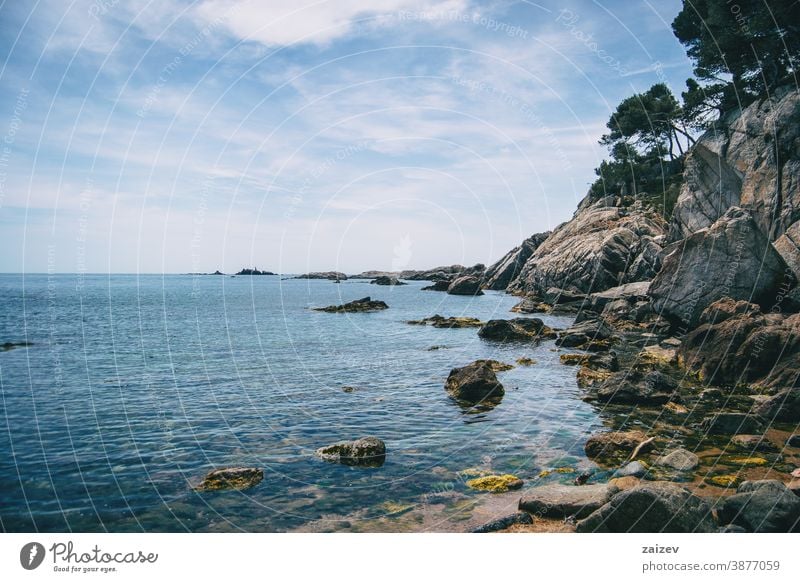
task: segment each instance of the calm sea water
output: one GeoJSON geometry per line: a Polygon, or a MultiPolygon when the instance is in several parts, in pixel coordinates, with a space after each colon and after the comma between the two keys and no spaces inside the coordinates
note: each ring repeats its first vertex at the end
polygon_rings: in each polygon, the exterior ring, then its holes
{"type": "MultiPolygon", "coordinates": [[[[399,287],[380,287],[361,280],[344,282],[281,280],[277,277],[0,275],[0,343],[30,341],[33,346],[0,352],[0,526],[7,531],[288,531],[319,521],[379,519],[399,503],[418,507],[435,492],[451,489],[479,497],[453,478],[459,471],[476,466],[529,478],[555,462],[585,464],[582,449],[586,436],[601,424],[593,408],[579,400],[574,368],[561,365],[550,341],[537,346],[498,346],[479,339],[475,329],[440,329],[408,325],[404,321],[433,315],[507,318],[516,298],[493,292],[475,298],[420,291],[422,281],[399,287]],[[442,386],[450,369],[484,357],[512,363],[523,355],[539,363],[498,374],[508,392],[499,407],[483,412],[464,410],[448,398],[442,386]],[[351,468],[323,462],[312,455],[316,448],[339,440],[375,435],[387,443],[387,463],[379,469],[351,468]],[[266,479],[258,486],[243,492],[197,493],[191,487],[214,467],[262,466],[266,479]],[[368,296],[388,302],[389,310],[366,314],[328,314],[308,309],[368,296]],[[354,393],[342,392],[343,385],[358,387],[354,393]]],[[[543,317],[550,326],[566,327],[570,318],[543,317]]]]}

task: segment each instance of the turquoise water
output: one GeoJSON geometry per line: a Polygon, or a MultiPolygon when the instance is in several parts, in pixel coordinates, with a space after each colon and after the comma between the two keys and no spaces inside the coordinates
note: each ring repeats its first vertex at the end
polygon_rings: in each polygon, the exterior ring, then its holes
{"type": "MultiPolygon", "coordinates": [[[[259,277],[0,275],[0,343],[30,341],[32,346],[0,352],[0,525],[4,531],[291,531],[311,522],[381,518],[386,502],[419,505],[446,487],[455,487],[467,495],[480,495],[453,481],[454,473],[473,466],[530,478],[562,456],[577,464],[585,462],[582,449],[587,434],[601,425],[594,409],[579,400],[574,368],[561,365],[550,341],[537,346],[499,346],[479,339],[475,329],[441,329],[408,325],[404,321],[433,315],[508,318],[516,298],[493,292],[477,298],[419,291],[423,281],[399,287],[380,287],[364,281],[328,282],[259,277]],[[448,398],[442,386],[451,368],[484,357],[512,363],[523,355],[539,363],[498,374],[508,392],[500,405],[489,411],[464,410],[448,398]],[[384,439],[388,449],[386,465],[377,469],[346,467],[319,461],[312,451],[331,442],[370,435],[384,439]],[[251,490],[200,494],[191,487],[213,468],[241,465],[263,467],[265,480],[251,490]],[[308,309],[369,296],[389,303],[386,311],[363,314],[320,313],[308,309]],[[355,393],[342,392],[344,384],[357,387],[355,393]]],[[[567,327],[570,318],[544,316],[550,326],[567,327]]]]}

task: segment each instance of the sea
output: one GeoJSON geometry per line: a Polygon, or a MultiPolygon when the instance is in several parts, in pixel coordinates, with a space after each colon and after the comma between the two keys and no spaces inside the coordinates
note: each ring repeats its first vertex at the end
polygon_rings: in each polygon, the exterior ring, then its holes
{"type": "MultiPolygon", "coordinates": [[[[597,410],[581,400],[573,367],[561,364],[555,343],[499,344],[479,339],[476,328],[442,329],[406,323],[433,315],[474,317],[484,320],[517,317],[509,310],[519,299],[493,290],[475,298],[421,290],[428,282],[412,281],[402,286],[378,286],[366,280],[329,281],[267,276],[0,274],[0,343],[27,344],[0,351],[0,529],[9,532],[121,532],[456,531],[491,493],[475,491],[466,484],[472,476],[512,473],[529,483],[559,467],[558,478],[567,479],[590,465],[582,449],[587,436],[603,425],[597,410]],[[443,386],[451,369],[486,357],[516,366],[497,375],[507,392],[496,407],[466,407],[450,399],[443,386]],[[314,453],[320,446],[371,435],[387,443],[386,463],[380,468],[351,467],[323,461],[314,453]],[[241,491],[200,492],[195,488],[209,470],[239,466],[262,468],[265,478],[257,486],[241,491]],[[389,309],[369,313],[324,313],[312,309],[367,297],[387,302],[389,309]],[[517,365],[518,358],[533,358],[534,365],[517,365]]],[[[572,324],[572,317],[542,315],[545,324],[561,329],[572,324]]]]}

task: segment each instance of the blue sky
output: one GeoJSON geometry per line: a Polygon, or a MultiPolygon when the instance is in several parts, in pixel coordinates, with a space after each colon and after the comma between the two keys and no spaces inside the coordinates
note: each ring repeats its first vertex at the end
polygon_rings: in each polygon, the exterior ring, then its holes
{"type": "Polygon", "coordinates": [[[624,97],[664,80],[679,94],[692,67],[669,27],[681,4],[676,0],[520,2],[452,0],[282,1],[74,1],[4,2],[0,8],[0,241],[0,272],[144,272],[234,271],[247,265],[289,273],[303,271],[426,268],[441,264],[491,262],[534,232],[549,230],[570,217],[606,151],[596,143],[614,106],[624,97]]]}

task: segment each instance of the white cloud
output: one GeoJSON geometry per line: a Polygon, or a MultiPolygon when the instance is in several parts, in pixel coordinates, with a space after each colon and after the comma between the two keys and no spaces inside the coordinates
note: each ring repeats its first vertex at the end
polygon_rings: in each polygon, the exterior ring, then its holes
{"type": "Polygon", "coordinates": [[[325,44],[348,35],[361,20],[374,25],[384,21],[386,16],[393,13],[408,12],[420,14],[420,20],[427,14],[461,12],[467,7],[467,0],[442,0],[438,2],[419,0],[372,0],[368,3],[361,0],[320,0],[299,5],[281,0],[207,0],[196,10],[201,19],[212,22],[221,14],[228,14],[224,24],[232,34],[243,40],[257,41],[270,46],[280,46],[298,43],[325,44]]]}

